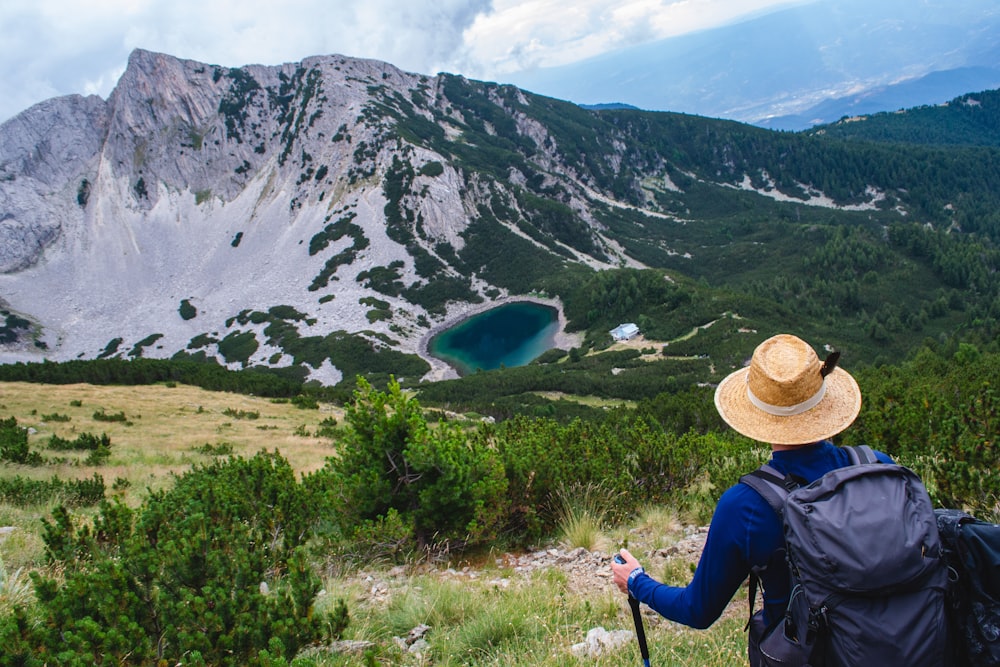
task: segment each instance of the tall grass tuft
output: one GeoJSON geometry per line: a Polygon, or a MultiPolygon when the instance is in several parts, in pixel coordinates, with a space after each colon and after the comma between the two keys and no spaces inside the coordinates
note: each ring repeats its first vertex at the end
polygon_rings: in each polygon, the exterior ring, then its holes
{"type": "Polygon", "coordinates": [[[590,551],[606,546],[607,540],[604,529],[607,520],[613,513],[618,496],[599,484],[590,483],[586,484],[575,484],[561,489],[557,492],[555,502],[557,518],[557,530],[560,543],[566,548],[582,547],[590,551]]]}
{"type": "Polygon", "coordinates": [[[0,614],[10,614],[13,609],[27,607],[33,600],[33,590],[31,581],[22,568],[18,568],[12,572],[8,572],[1,556],[0,559],[0,614]]]}

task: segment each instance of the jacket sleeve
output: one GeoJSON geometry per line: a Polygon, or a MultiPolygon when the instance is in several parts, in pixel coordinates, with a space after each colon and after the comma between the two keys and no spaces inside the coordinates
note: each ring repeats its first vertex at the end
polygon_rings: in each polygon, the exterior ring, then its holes
{"type": "MultiPolygon", "coordinates": [[[[634,597],[670,620],[699,629],[707,628],[718,619],[749,573],[751,562],[755,562],[761,557],[766,559],[781,540],[780,525],[760,510],[762,501],[748,486],[738,484],[724,493],[717,506],[707,537],[705,547],[691,582],[686,587],[675,587],[662,584],[647,574],[638,574],[628,588],[634,597]]],[[[763,509],[772,514],[769,508],[763,509]]]]}

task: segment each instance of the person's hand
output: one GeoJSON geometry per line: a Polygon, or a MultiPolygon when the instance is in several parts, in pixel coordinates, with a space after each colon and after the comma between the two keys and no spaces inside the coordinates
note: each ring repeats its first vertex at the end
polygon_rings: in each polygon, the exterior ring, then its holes
{"type": "Polygon", "coordinates": [[[628,578],[631,572],[637,568],[641,567],[640,563],[623,547],[619,553],[625,563],[619,563],[612,559],[611,567],[613,572],[613,581],[622,593],[628,594],[628,578]]]}

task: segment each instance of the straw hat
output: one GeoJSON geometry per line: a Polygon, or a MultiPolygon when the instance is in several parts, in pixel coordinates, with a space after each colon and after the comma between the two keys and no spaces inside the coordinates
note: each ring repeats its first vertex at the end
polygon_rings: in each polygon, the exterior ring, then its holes
{"type": "Polygon", "coordinates": [[[835,367],[837,352],[822,363],[813,349],[798,337],[787,334],[779,334],[762,342],[754,351],[749,367],[738,370],[726,377],[719,385],[715,393],[715,404],[722,419],[738,432],[761,442],[783,445],[808,444],[829,438],[847,428],[857,416],[861,405],[860,389],[852,376],[844,370],[835,367]]]}

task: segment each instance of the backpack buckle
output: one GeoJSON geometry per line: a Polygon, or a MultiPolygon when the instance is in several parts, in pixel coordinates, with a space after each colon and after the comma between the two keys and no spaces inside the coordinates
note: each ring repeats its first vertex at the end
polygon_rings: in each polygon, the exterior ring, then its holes
{"type": "Polygon", "coordinates": [[[816,633],[823,627],[828,626],[828,620],[827,616],[828,608],[824,603],[818,610],[810,610],[808,625],[810,631],[816,633]]]}

